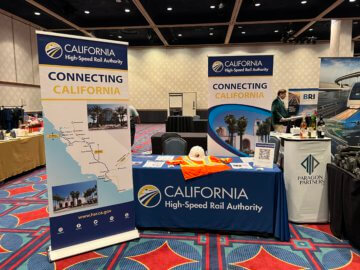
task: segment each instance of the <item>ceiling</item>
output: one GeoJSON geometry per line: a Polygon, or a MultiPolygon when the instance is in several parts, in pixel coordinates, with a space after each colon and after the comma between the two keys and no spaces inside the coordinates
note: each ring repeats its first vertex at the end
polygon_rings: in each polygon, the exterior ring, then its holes
{"type": "Polygon", "coordinates": [[[353,39],[355,43],[355,54],[360,56],[360,0],[192,0],[0,0],[0,8],[47,30],[57,32],[126,41],[132,46],[179,46],[202,45],[225,45],[249,43],[300,43],[311,44],[330,39],[330,31],[331,19],[348,19],[353,20],[353,39]]]}

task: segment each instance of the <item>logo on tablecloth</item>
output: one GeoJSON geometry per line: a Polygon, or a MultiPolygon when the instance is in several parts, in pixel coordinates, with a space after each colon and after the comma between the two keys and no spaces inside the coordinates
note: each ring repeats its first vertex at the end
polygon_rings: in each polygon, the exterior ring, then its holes
{"type": "Polygon", "coordinates": [[[307,172],[310,175],[314,172],[315,168],[320,164],[319,162],[314,156],[310,154],[301,164],[302,166],[307,172]]]}
{"type": "Polygon", "coordinates": [[[156,186],[150,185],[146,185],[142,187],[141,187],[138,192],[138,200],[143,206],[147,208],[151,208],[155,207],[160,203],[161,199],[161,195],[160,191],[156,186]]]}
{"type": "Polygon", "coordinates": [[[54,42],[49,42],[45,47],[45,51],[48,56],[53,59],[57,59],[61,57],[63,53],[63,49],[62,48],[58,43],[54,42]]]}

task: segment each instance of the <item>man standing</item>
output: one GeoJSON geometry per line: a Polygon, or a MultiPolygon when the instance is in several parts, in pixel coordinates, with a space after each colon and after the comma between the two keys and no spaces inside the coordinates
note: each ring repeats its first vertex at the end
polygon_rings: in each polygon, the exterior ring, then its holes
{"type": "Polygon", "coordinates": [[[128,105],[128,107],[130,118],[131,136],[131,145],[132,147],[134,143],[134,139],[136,131],[136,124],[138,124],[140,123],[140,119],[139,114],[136,109],[132,105],[128,105]]]}
{"type": "Polygon", "coordinates": [[[284,128],[284,118],[288,118],[288,113],[285,107],[283,100],[285,99],[286,95],[286,90],[284,89],[280,89],[277,94],[277,98],[272,102],[271,113],[272,111],[272,124],[274,128],[275,132],[283,132],[284,128]]]}

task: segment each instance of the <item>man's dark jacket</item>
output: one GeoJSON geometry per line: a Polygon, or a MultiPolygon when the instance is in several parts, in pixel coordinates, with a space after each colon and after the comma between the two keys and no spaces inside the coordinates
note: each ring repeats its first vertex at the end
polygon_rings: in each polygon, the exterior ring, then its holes
{"type": "Polygon", "coordinates": [[[288,113],[282,100],[278,97],[272,102],[271,113],[272,111],[272,124],[275,125],[280,125],[284,124],[280,122],[281,117],[282,118],[286,118],[288,117],[288,113]]]}

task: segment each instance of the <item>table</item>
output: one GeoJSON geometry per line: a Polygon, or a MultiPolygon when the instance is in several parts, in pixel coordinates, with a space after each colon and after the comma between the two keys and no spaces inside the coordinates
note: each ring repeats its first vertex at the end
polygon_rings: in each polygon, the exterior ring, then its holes
{"type": "MultiPolygon", "coordinates": [[[[231,170],[200,177],[185,182],[179,166],[169,167],[165,164],[160,168],[148,168],[142,167],[147,160],[155,160],[157,156],[133,156],[133,160],[142,164],[133,164],[134,194],[135,198],[136,226],[146,228],[171,228],[217,230],[232,232],[256,232],[272,234],[282,241],[288,241],[290,237],[287,212],[286,194],[282,172],[278,168],[259,170],[231,170]]],[[[234,162],[239,162],[240,158],[234,158],[234,162]]]]}
{"type": "Polygon", "coordinates": [[[288,208],[290,221],[302,223],[307,222],[328,222],[328,211],[327,188],[328,186],[326,174],[326,164],[331,161],[331,138],[318,139],[314,138],[305,139],[301,139],[297,136],[287,135],[281,136],[284,156],[284,173],[285,185],[287,193],[288,208]]]}
{"type": "Polygon", "coordinates": [[[20,137],[12,140],[4,141],[0,141],[0,182],[10,177],[35,168],[42,165],[45,165],[45,160],[44,137],[41,133],[38,135],[32,135],[25,137],[20,137]]]}
{"type": "MultiPolygon", "coordinates": [[[[189,152],[192,147],[198,145],[202,147],[206,152],[207,148],[207,133],[194,133],[190,132],[188,133],[178,133],[183,139],[187,141],[187,152],[189,152]]],[[[164,133],[165,132],[158,132],[151,136],[152,154],[162,154],[162,150],[161,137],[164,133]]]]}
{"type": "Polygon", "coordinates": [[[169,132],[192,132],[193,130],[193,117],[191,116],[170,116],[167,118],[166,125],[166,131],[169,132]]]}
{"type": "Polygon", "coordinates": [[[193,119],[193,132],[198,132],[207,133],[208,129],[208,119],[193,119]]]}
{"type": "Polygon", "coordinates": [[[347,238],[352,245],[360,249],[360,235],[359,231],[360,225],[360,179],[358,179],[352,174],[333,164],[327,164],[328,184],[329,186],[328,191],[328,195],[330,215],[330,229],[335,236],[339,238],[347,238]]]}

